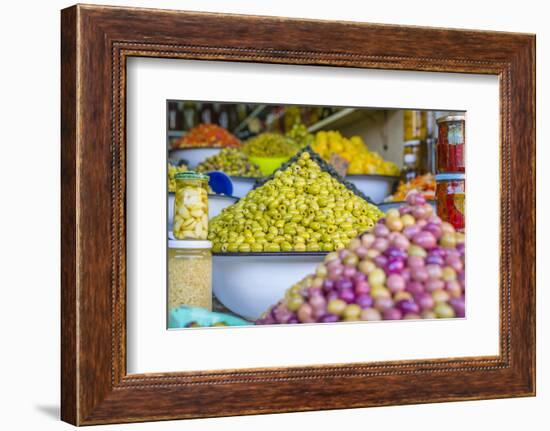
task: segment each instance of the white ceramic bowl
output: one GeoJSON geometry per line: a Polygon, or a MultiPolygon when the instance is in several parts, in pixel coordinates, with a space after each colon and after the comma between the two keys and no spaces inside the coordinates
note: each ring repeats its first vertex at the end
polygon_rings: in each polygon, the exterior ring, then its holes
{"type": "Polygon", "coordinates": [[[235,203],[239,200],[237,197],[218,194],[208,194],[208,212],[209,220],[221,213],[222,210],[235,203]]]}
{"type": "Polygon", "coordinates": [[[213,291],[218,300],[227,308],[238,315],[252,321],[257,319],[271,306],[283,298],[286,290],[306,276],[315,272],[316,267],[322,262],[326,253],[239,253],[220,255],[213,255],[213,291]]]}
{"type": "MultiPolygon", "coordinates": [[[[221,213],[222,210],[238,201],[238,198],[233,196],[218,195],[208,194],[208,215],[210,219],[221,213]]],[[[171,232],[173,225],[174,207],[175,193],[168,193],[168,227],[171,232]]]]}
{"type": "Polygon", "coordinates": [[[384,198],[392,193],[394,187],[400,178],[396,176],[374,175],[350,175],[346,176],[346,180],[356,186],[363,194],[367,196],[375,203],[383,202],[384,198]]]}
{"type": "Polygon", "coordinates": [[[233,186],[233,196],[240,198],[244,197],[249,191],[253,189],[256,179],[254,178],[243,177],[231,176],[230,178],[232,182],[233,186]]]}
{"type": "Polygon", "coordinates": [[[203,148],[186,148],[176,149],[170,150],[169,157],[173,162],[177,162],[182,159],[187,161],[189,169],[193,169],[207,158],[218,154],[223,148],[217,148],[205,147],[203,148]]]}

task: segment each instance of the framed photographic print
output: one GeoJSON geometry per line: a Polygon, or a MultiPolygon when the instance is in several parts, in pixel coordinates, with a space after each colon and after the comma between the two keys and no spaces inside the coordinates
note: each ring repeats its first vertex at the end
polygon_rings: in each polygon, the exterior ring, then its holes
{"type": "Polygon", "coordinates": [[[527,396],[535,394],[535,180],[534,101],[535,39],[534,35],[81,5],[62,10],[62,420],[81,425],[527,396]]]}

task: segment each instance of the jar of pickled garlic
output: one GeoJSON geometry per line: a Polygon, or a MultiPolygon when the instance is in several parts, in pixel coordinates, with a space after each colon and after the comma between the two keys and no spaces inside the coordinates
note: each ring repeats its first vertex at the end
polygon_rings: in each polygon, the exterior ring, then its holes
{"type": "Polygon", "coordinates": [[[438,128],[437,155],[437,172],[441,173],[450,172],[465,172],[465,117],[462,113],[461,115],[453,115],[437,118],[438,128]]]}
{"type": "Polygon", "coordinates": [[[173,235],[176,239],[185,240],[206,240],[208,233],[208,176],[203,174],[192,171],[176,173],[175,179],[176,181],[176,189],[174,203],[173,235]]]}
{"type": "Polygon", "coordinates": [[[436,185],[436,198],[437,214],[442,220],[450,223],[459,231],[464,231],[465,225],[465,174],[461,173],[445,173],[435,175],[436,185]]]}
{"type": "Polygon", "coordinates": [[[212,244],[210,241],[197,240],[181,240],[169,239],[168,244],[168,312],[173,309],[182,305],[205,308],[211,311],[212,305],[212,256],[211,252],[212,244]]]}

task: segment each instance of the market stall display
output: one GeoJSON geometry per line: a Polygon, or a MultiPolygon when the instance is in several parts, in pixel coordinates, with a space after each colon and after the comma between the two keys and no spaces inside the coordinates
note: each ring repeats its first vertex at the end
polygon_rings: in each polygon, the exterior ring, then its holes
{"type": "Polygon", "coordinates": [[[421,194],[414,192],[407,195],[407,205],[390,211],[368,232],[352,240],[347,248],[328,254],[316,271],[290,287],[283,298],[265,312],[255,324],[331,323],[340,321],[422,319],[465,317],[465,252],[464,235],[456,231],[451,224],[444,222],[435,215],[432,208],[421,194]]]}
{"type": "Polygon", "coordinates": [[[188,170],[188,169],[187,165],[183,163],[178,165],[175,165],[171,163],[168,163],[167,173],[168,177],[168,192],[170,193],[174,193],[176,189],[176,182],[175,177],[177,173],[184,172],[188,170]]]}
{"type": "Polygon", "coordinates": [[[375,174],[395,176],[399,174],[399,169],[395,163],[385,160],[377,153],[369,150],[365,142],[358,136],[354,136],[350,138],[346,138],[338,131],[320,131],[315,136],[315,141],[312,147],[324,160],[329,161],[334,154],[338,155],[348,162],[347,175],[375,174]]]}
{"type": "Polygon", "coordinates": [[[213,252],[331,251],[344,247],[356,235],[372,226],[383,214],[372,204],[352,185],[346,182],[340,177],[310,149],[305,149],[235,204],[225,210],[211,221],[209,235],[209,239],[213,241],[213,252]]]}
{"type": "Polygon", "coordinates": [[[407,182],[400,182],[395,193],[386,197],[383,202],[403,202],[408,194],[412,191],[415,190],[423,195],[426,200],[435,200],[435,188],[436,186],[435,177],[430,173],[424,175],[418,176],[407,182]]]}
{"type": "Polygon", "coordinates": [[[296,140],[290,136],[277,133],[268,133],[260,134],[248,140],[243,146],[243,150],[248,156],[251,162],[259,166],[263,176],[269,175],[281,166],[285,162],[299,151],[307,140],[296,140]]]}
{"type": "Polygon", "coordinates": [[[210,157],[205,160],[198,165],[195,170],[198,172],[205,173],[212,171],[220,171],[232,177],[245,177],[258,178],[262,176],[262,174],[258,166],[250,161],[247,156],[242,150],[234,148],[227,148],[221,150],[218,154],[210,157]]]}
{"type": "Polygon", "coordinates": [[[170,159],[174,161],[182,160],[186,160],[190,168],[194,169],[207,158],[218,155],[222,148],[233,148],[238,147],[242,144],[238,139],[224,128],[214,124],[200,124],[190,130],[177,141],[175,143],[170,151],[170,159]]]}
{"type": "Polygon", "coordinates": [[[258,135],[246,141],[243,147],[243,152],[250,157],[273,157],[277,158],[286,157],[288,158],[294,155],[300,148],[296,141],[284,135],[277,133],[271,133],[267,132],[258,135]]]}
{"type": "Polygon", "coordinates": [[[209,147],[219,148],[230,147],[239,147],[241,143],[236,137],[224,128],[214,124],[200,124],[190,130],[179,140],[175,144],[172,148],[186,148],[209,147]]]}

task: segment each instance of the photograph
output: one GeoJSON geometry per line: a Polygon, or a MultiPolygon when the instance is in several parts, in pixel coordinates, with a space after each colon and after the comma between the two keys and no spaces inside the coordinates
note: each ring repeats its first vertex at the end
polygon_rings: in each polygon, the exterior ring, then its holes
{"type": "MultiPolygon", "coordinates": [[[[51,265],[59,274],[60,293],[35,300],[31,333],[42,330],[42,310],[60,311],[55,336],[39,336],[60,358],[60,377],[47,387],[48,394],[60,393],[60,419],[75,426],[256,415],[272,418],[282,413],[346,409],[345,416],[371,406],[371,426],[388,426],[384,405],[413,415],[393,426],[447,424],[451,415],[409,405],[435,403],[443,408],[475,411],[467,401],[536,396],[536,250],[545,241],[536,241],[536,92],[538,23],[517,8],[511,16],[524,16],[521,29],[498,21],[489,29],[478,17],[493,16],[456,10],[460,19],[434,3],[432,20],[399,17],[395,6],[385,20],[377,21],[376,7],[346,17],[341,4],[333,16],[310,15],[295,2],[292,16],[262,10],[195,7],[188,10],[78,4],[63,9],[55,24],[62,33],[55,38],[61,94],[52,105],[62,121],[47,121],[60,129],[60,151],[54,151],[59,206],[33,187],[8,187],[31,204],[22,229],[12,229],[21,248],[28,244],[20,238],[34,226],[46,201],[53,203],[61,232],[41,242],[60,245],[59,261],[51,265]]],[[[29,183],[42,181],[43,159],[36,153],[36,170],[26,170],[29,183]]],[[[42,257],[25,261],[19,275],[34,272],[42,257]]],[[[501,404],[488,414],[489,403],[482,404],[486,417],[502,417],[501,404]]],[[[249,419],[242,418],[228,427],[242,430],[249,419]]],[[[29,112],[29,98],[22,98],[19,112],[29,112]]],[[[17,131],[45,129],[26,122],[17,131]]],[[[9,319],[13,326],[29,313],[9,319]]],[[[42,277],[32,286],[43,292],[42,277]]]]}
{"type": "Polygon", "coordinates": [[[298,324],[466,318],[465,279],[465,170],[466,111],[412,110],[408,109],[233,103],[213,101],[168,100],[166,104],[167,182],[167,329],[284,324],[298,324]]]}

